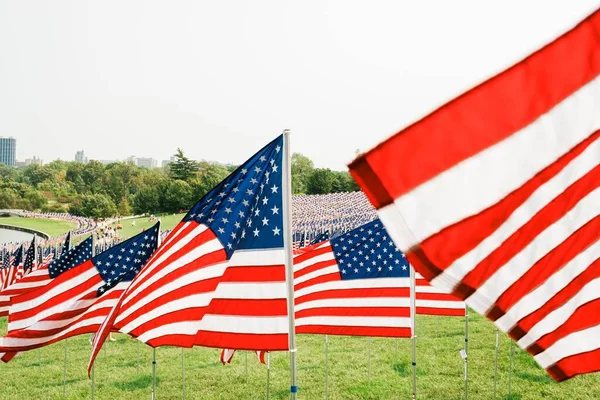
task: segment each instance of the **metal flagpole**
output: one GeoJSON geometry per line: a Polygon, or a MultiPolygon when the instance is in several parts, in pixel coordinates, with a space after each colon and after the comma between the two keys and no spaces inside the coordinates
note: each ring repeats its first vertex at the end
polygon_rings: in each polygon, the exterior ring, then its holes
{"type": "Polygon", "coordinates": [[[499,343],[499,331],[497,328],[496,332],[495,353],[495,364],[494,379],[493,386],[494,400],[496,399],[497,389],[497,383],[498,363],[499,343]]]}
{"type": "Polygon", "coordinates": [[[244,352],[245,362],[245,384],[249,383],[248,382],[248,352],[246,351],[244,352]]]}
{"type": "Polygon", "coordinates": [[[152,397],[151,395],[152,400],[156,400],[156,348],[153,348],[153,352],[152,371],[152,397]]]}
{"type": "Polygon", "coordinates": [[[287,300],[289,327],[290,376],[290,399],[293,400],[297,399],[297,393],[298,389],[296,379],[296,353],[295,322],[294,299],[293,274],[293,257],[291,241],[292,237],[292,217],[291,212],[292,208],[291,185],[291,164],[290,141],[290,130],[286,128],[283,132],[284,153],[282,158],[283,162],[282,169],[283,173],[282,177],[283,211],[283,230],[285,261],[287,292],[287,300]]]}
{"type": "Polygon", "coordinates": [[[267,352],[267,371],[266,390],[266,399],[269,400],[270,398],[270,352],[267,352]]]}
{"type": "Polygon", "coordinates": [[[66,381],[67,363],[67,358],[68,350],[67,343],[67,339],[65,339],[64,354],[64,360],[63,379],[63,398],[66,398],[66,381]]]}
{"type": "Polygon", "coordinates": [[[510,353],[510,365],[509,369],[508,386],[508,399],[512,399],[511,390],[511,385],[513,368],[514,352],[514,342],[511,338],[510,353]]]}
{"type": "Polygon", "coordinates": [[[328,361],[328,335],[325,335],[325,399],[327,400],[328,398],[328,378],[329,374],[328,361]]]}
{"type": "MultiPolygon", "coordinates": [[[[92,367],[91,376],[91,396],[92,400],[94,400],[95,396],[95,367],[95,363],[92,367]]],[[[93,235],[92,236],[92,242],[91,251],[92,259],[95,255],[95,243],[93,235]]],[[[71,238],[69,235],[69,247],[71,247],[71,238]]]]}
{"type": "Polygon", "coordinates": [[[412,399],[417,399],[416,373],[416,307],[416,283],[415,272],[412,266],[410,266],[410,312],[412,335],[411,334],[412,346],[412,399]]]}
{"type": "Polygon", "coordinates": [[[465,303],[465,329],[464,348],[462,356],[464,361],[464,399],[467,400],[468,398],[468,337],[469,329],[468,331],[469,323],[469,318],[468,307],[465,303]]]}
{"type": "Polygon", "coordinates": [[[371,377],[371,358],[372,342],[372,338],[370,337],[368,337],[368,392],[370,395],[371,377]]]}
{"type": "Polygon", "coordinates": [[[185,400],[186,396],[185,389],[186,388],[185,383],[185,375],[184,348],[181,348],[182,369],[182,399],[185,400]]]}

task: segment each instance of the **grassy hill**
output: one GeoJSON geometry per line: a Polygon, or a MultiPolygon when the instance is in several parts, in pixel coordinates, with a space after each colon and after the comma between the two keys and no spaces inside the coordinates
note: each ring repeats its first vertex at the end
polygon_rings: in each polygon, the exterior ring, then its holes
{"type": "Polygon", "coordinates": [[[22,227],[38,230],[48,234],[51,236],[58,236],[72,230],[77,229],[77,224],[67,221],[46,219],[42,219],[19,217],[7,217],[5,218],[0,218],[0,224],[22,227]]]}

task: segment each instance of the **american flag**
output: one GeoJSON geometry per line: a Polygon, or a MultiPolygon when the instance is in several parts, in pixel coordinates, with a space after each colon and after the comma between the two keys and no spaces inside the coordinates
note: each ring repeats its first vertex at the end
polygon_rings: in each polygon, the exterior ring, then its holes
{"type": "Polygon", "coordinates": [[[31,243],[26,253],[25,258],[23,269],[20,276],[16,276],[15,281],[19,281],[24,275],[30,272],[35,268],[36,264],[36,248],[35,237],[31,243]]]}
{"type": "Polygon", "coordinates": [[[529,353],[557,381],[600,370],[600,290],[597,286],[600,273],[600,189],[600,13],[599,9],[568,32],[517,64],[461,96],[387,140],[351,164],[351,172],[376,208],[381,219],[415,268],[436,286],[454,293],[476,311],[485,315],[529,353]]]}
{"type": "Polygon", "coordinates": [[[90,367],[111,327],[127,333],[152,346],[173,345],[181,347],[200,346],[257,350],[288,350],[288,325],[283,243],[282,174],[283,135],[270,143],[237,169],[196,204],[173,231],[133,282],[105,322],[95,340],[90,367]]]}
{"type": "Polygon", "coordinates": [[[54,259],[56,251],[53,247],[47,247],[43,249],[42,256],[42,265],[47,265],[54,259]]]}
{"type": "Polygon", "coordinates": [[[0,316],[7,316],[9,311],[10,299],[15,296],[21,295],[35,290],[47,284],[62,273],[85,261],[91,257],[91,251],[92,239],[88,238],[66,253],[63,253],[60,258],[53,260],[49,265],[43,266],[25,276],[19,281],[0,291],[0,316]]]}
{"type": "Polygon", "coordinates": [[[2,286],[0,290],[4,290],[15,282],[15,278],[18,274],[22,273],[23,265],[23,246],[21,245],[9,258],[9,263],[3,268],[2,272],[2,286]]]}
{"type": "MultiPolygon", "coordinates": [[[[402,337],[410,337],[411,332],[410,303],[411,294],[410,283],[410,267],[404,256],[396,247],[381,222],[376,219],[356,229],[317,245],[310,251],[294,257],[294,284],[296,311],[296,324],[298,333],[402,337]]],[[[464,303],[457,298],[433,288],[423,279],[417,279],[416,292],[416,313],[439,315],[464,315],[464,303]]]]}
{"type": "Polygon", "coordinates": [[[92,258],[75,267],[63,272],[42,288],[24,295],[14,297],[11,302],[9,318],[9,333],[0,340],[0,352],[6,353],[1,359],[6,362],[14,357],[14,353],[39,348],[76,335],[96,332],[122,293],[156,249],[158,240],[159,224],[92,258]]]}

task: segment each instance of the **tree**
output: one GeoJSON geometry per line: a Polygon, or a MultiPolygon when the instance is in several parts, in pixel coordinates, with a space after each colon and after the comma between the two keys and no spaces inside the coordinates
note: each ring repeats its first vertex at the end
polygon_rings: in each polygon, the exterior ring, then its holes
{"type": "Polygon", "coordinates": [[[95,194],[91,195],[83,195],[70,206],[69,212],[74,215],[96,219],[114,217],[117,213],[117,209],[115,205],[108,196],[101,194],[95,194]]]}
{"type": "Polygon", "coordinates": [[[350,192],[359,190],[357,185],[350,175],[347,171],[334,171],[335,179],[332,185],[331,193],[344,192],[350,192]]]}
{"type": "Polygon", "coordinates": [[[310,175],[307,182],[307,194],[326,194],[332,192],[333,184],[336,179],[334,172],[329,169],[319,168],[321,169],[315,169],[310,175]]]}
{"type": "Polygon", "coordinates": [[[46,205],[47,201],[46,197],[43,196],[39,191],[35,190],[31,190],[27,192],[26,191],[24,198],[29,204],[32,210],[40,210],[46,205]]]}
{"type": "Polygon", "coordinates": [[[204,161],[199,163],[200,169],[196,177],[191,183],[194,199],[197,200],[201,198],[213,188],[226,178],[230,172],[227,167],[216,163],[211,163],[204,161]]]}
{"type": "Polygon", "coordinates": [[[199,170],[199,166],[197,162],[189,159],[185,156],[182,149],[178,148],[175,155],[176,160],[169,165],[171,175],[174,180],[180,180],[188,182],[190,180],[195,176],[197,171],[199,170]]]}
{"type": "Polygon", "coordinates": [[[5,188],[0,189],[0,209],[11,209],[16,208],[19,201],[20,197],[16,190],[5,188]]]}
{"type": "Polygon", "coordinates": [[[160,196],[158,187],[154,186],[144,186],[138,190],[133,200],[133,209],[136,214],[154,213],[160,210],[161,208],[160,196]]]}
{"type": "Polygon", "coordinates": [[[175,212],[190,208],[192,204],[192,190],[189,184],[182,180],[174,180],[169,183],[167,188],[164,193],[163,204],[164,210],[170,212],[175,212]]]}
{"type": "Polygon", "coordinates": [[[124,163],[113,163],[106,167],[104,175],[104,183],[105,181],[104,189],[116,204],[120,202],[129,195],[132,188],[132,183],[138,172],[138,168],[130,164],[124,163]]]}
{"type": "Polygon", "coordinates": [[[105,169],[103,164],[98,161],[93,160],[84,166],[82,173],[82,178],[86,186],[92,194],[103,193],[103,181],[105,169]]]}
{"type": "Polygon", "coordinates": [[[310,175],[314,171],[314,166],[312,160],[305,156],[300,153],[293,153],[291,159],[292,190],[294,194],[299,194],[306,193],[308,180],[310,175]]]}

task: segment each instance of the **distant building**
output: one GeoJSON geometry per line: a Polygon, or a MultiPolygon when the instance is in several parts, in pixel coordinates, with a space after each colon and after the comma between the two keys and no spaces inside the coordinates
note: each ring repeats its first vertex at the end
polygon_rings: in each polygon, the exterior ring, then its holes
{"type": "Polygon", "coordinates": [[[0,137],[0,164],[4,164],[10,166],[16,166],[16,139],[11,137],[5,138],[0,137]]]}
{"type": "Polygon", "coordinates": [[[157,160],[156,160],[152,158],[137,158],[137,163],[135,164],[139,167],[148,168],[156,168],[157,166],[157,160]]]}
{"type": "Polygon", "coordinates": [[[25,166],[34,165],[42,166],[43,164],[43,160],[35,156],[33,158],[25,160],[25,166]]]}
{"type": "Polygon", "coordinates": [[[20,161],[16,160],[14,166],[18,168],[22,168],[26,166],[26,161],[20,161]]]}
{"type": "Polygon", "coordinates": [[[79,151],[78,150],[75,156],[75,161],[78,162],[86,164],[88,163],[88,159],[85,155],[84,151],[82,150],[79,151]]]}
{"type": "Polygon", "coordinates": [[[136,165],[137,165],[137,158],[134,156],[130,156],[124,160],[126,161],[125,162],[129,164],[136,165]]]}
{"type": "Polygon", "coordinates": [[[163,160],[161,164],[161,167],[164,168],[171,164],[171,161],[169,160],[163,160]]]}

